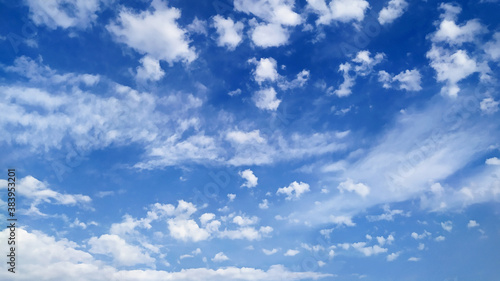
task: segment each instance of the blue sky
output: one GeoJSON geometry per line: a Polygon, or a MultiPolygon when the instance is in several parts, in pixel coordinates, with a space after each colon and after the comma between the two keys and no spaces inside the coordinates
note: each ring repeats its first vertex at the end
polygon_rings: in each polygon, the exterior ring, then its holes
{"type": "MultiPolygon", "coordinates": [[[[199,1],[28,0],[19,2],[1,1],[0,18],[0,162],[5,174],[1,180],[0,220],[7,220],[7,168],[16,168],[18,183],[18,267],[14,280],[436,280],[497,280],[499,273],[500,227],[500,176],[499,83],[500,41],[499,2],[482,0],[452,2],[396,0],[235,0],[199,1]]],[[[13,278],[3,262],[0,278],[13,278]]],[[[0,238],[5,242],[9,233],[3,229],[0,238]]]]}

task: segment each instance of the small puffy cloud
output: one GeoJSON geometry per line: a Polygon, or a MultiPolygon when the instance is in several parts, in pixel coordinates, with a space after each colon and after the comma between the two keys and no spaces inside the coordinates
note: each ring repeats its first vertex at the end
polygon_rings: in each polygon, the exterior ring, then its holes
{"type": "Polygon", "coordinates": [[[97,19],[97,15],[104,1],[98,0],[73,0],[45,1],[29,0],[25,2],[29,6],[30,12],[30,16],[34,23],[38,25],[43,24],[52,29],[60,28],[65,29],[73,27],[83,29],[88,27],[97,19]]]}
{"type": "Polygon", "coordinates": [[[443,236],[439,236],[435,238],[435,241],[440,242],[441,242],[445,240],[445,237],[443,236]]]}
{"type": "Polygon", "coordinates": [[[199,17],[195,17],[192,23],[186,26],[186,29],[191,33],[198,34],[202,34],[206,36],[208,34],[207,29],[207,23],[205,20],[201,20],[197,18],[199,17]]]}
{"type": "Polygon", "coordinates": [[[492,114],[498,111],[499,107],[499,102],[490,97],[486,98],[484,98],[480,103],[480,108],[484,113],[488,114],[492,114]]]}
{"type": "Polygon", "coordinates": [[[269,208],[268,204],[268,200],[267,199],[263,199],[263,201],[258,205],[260,209],[267,209],[269,208]]]}
{"type": "Polygon", "coordinates": [[[351,217],[349,216],[336,216],[332,215],[329,217],[329,221],[335,224],[340,225],[350,226],[354,226],[357,225],[353,222],[351,217]]]}
{"type": "Polygon", "coordinates": [[[153,81],[157,81],[161,79],[164,75],[165,73],[161,68],[159,61],[149,56],[145,56],[140,60],[141,66],[137,67],[137,71],[136,78],[137,80],[146,81],[148,80],[153,81]]]}
{"type": "Polygon", "coordinates": [[[139,52],[139,53],[148,55],[157,60],[163,60],[171,64],[178,61],[189,63],[195,60],[197,56],[194,48],[189,46],[189,42],[185,30],[179,27],[177,21],[180,17],[181,13],[179,9],[167,7],[162,1],[153,1],[151,5],[151,9],[136,14],[132,10],[122,9],[119,14],[117,19],[107,26],[108,31],[112,33],[117,41],[123,43],[139,52]]]}
{"type": "Polygon", "coordinates": [[[294,256],[300,253],[300,251],[291,249],[287,250],[284,254],[284,256],[294,256]]]}
{"type": "Polygon", "coordinates": [[[378,76],[378,81],[383,83],[383,88],[391,88],[395,85],[392,84],[398,84],[398,88],[402,90],[411,91],[419,91],[422,89],[421,85],[421,75],[419,71],[415,69],[409,70],[404,71],[393,77],[385,71],[379,71],[378,76]]]}
{"type": "Polygon", "coordinates": [[[431,235],[432,234],[426,231],[425,231],[421,234],[419,234],[415,232],[412,232],[411,237],[417,240],[419,240],[427,237],[431,235]]]}
{"type": "Polygon", "coordinates": [[[420,258],[415,257],[411,257],[407,260],[409,261],[416,262],[420,261],[420,258]]]}
{"type": "Polygon", "coordinates": [[[265,21],[280,24],[282,25],[295,26],[301,23],[301,19],[299,15],[293,11],[294,5],[294,1],[280,0],[234,0],[234,9],[237,11],[243,12],[247,14],[252,14],[265,21]]]}
{"type": "Polygon", "coordinates": [[[387,204],[383,206],[384,211],[386,211],[383,214],[379,215],[370,215],[365,217],[370,221],[370,222],[383,220],[392,221],[394,220],[394,216],[399,215],[405,216],[409,216],[409,213],[405,214],[403,210],[391,210],[389,206],[387,204]]]}
{"type": "Polygon", "coordinates": [[[349,74],[349,72],[351,69],[351,64],[349,63],[344,63],[339,66],[339,72],[343,72],[343,78],[344,80],[337,90],[334,91],[334,95],[335,94],[339,97],[344,97],[348,96],[352,93],[351,89],[354,85],[355,77],[349,74]]]}
{"type": "Polygon", "coordinates": [[[382,236],[380,236],[376,237],[377,241],[378,242],[380,246],[382,246],[386,244],[392,244],[393,240],[394,242],[394,236],[392,235],[388,235],[390,236],[386,236],[388,237],[386,238],[382,236]]]}
{"type": "Polygon", "coordinates": [[[189,220],[185,219],[179,219],[175,218],[177,219],[172,219],[168,220],[168,228],[171,236],[175,239],[185,241],[191,241],[196,242],[205,240],[209,238],[210,234],[206,229],[200,228],[194,220],[190,219],[189,220]]]}
{"type": "Polygon", "coordinates": [[[300,198],[301,195],[306,192],[310,191],[310,187],[309,184],[301,182],[299,184],[297,181],[293,181],[288,187],[279,188],[276,193],[277,194],[284,194],[288,197],[286,197],[287,200],[296,199],[300,198]]]}
{"type": "Polygon", "coordinates": [[[496,61],[500,60],[500,32],[496,32],[493,36],[493,39],[485,44],[483,48],[485,52],[491,59],[496,61]]]}
{"type": "Polygon", "coordinates": [[[240,186],[242,187],[246,187],[251,188],[256,187],[258,183],[258,179],[254,174],[252,170],[248,169],[241,171],[238,173],[242,178],[246,180],[247,181],[240,186]]]}
{"type": "Polygon", "coordinates": [[[394,20],[398,18],[407,10],[408,4],[405,0],[390,0],[386,6],[380,11],[379,15],[378,20],[381,25],[388,24],[392,23],[394,20]]]}
{"type": "Polygon", "coordinates": [[[420,245],[416,248],[419,250],[424,250],[425,248],[425,244],[421,243],[418,244],[420,245]]]}
{"type": "Polygon", "coordinates": [[[238,89],[228,92],[228,95],[231,96],[236,96],[241,94],[242,93],[241,89],[238,88],[238,89]]]}
{"type": "Polygon", "coordinates": [[[264,250],[262,250],[265,255],[272,255],[278,252],[278,249],[273,248],[272,250],[262,249],[264,250]]]}
{"type": "Polygon", "coordinates": [[[214,257],[213,259],[212,257],[212,261],[217,262],[221,262],[229,260],[229,258],[222,252],[217,253],[214,257]]]}
{"type": "Polygon", "coordinates": [[[255,104],[259,109],[272,111],[276,111],[281,102],[281,100],[276,97],[277,94],[273,87],[268,88],[264,89],[255,92],[252,98],[255,104]]]}
{"type": "Polygon", "coordinates": [[[458,83],[472,74],[479,71],[479,68],[475,60],[469,57],[466,51],[462,50],[459,50],[453,53],[440,47],[433,45],[430,51],[428,51],[426,55],[431,61],[430,66],[436,71],[437,75],[436,79],[440,82],[446,82],[446,86],[441,89],[442,94],[455,98],[460,90],[458,83]]]}
{"type": "Polygon", "coordinates": [[[106,234],[99,237],[92,237],[88,243],[91,247],[89,252],[96,254],[102,254],[111,256],[118,265],[131,266],[139,264],[147,264],[155,262],[155,259],[151,257],[147,254],[143,253],[140,248],[136,246],[130,245],[124,240],[116,235],[112,235],[106,234]]]}
{"type": "Polygon", "coordinates": [[[443,229],[449,232],[451,232],[452,228],[453,228],[452,223],[451,221],[447,221],[445,222],[441,222],[441,225],[443,229]]]}
{"type": "Polygon", "coordinates": [[[264,143],[265,139],[260,135],[260,131],[259,130],[255,130],[253,131],[248,132],[238,131],[231,131],[227,133],[226,138],[228,140],[234,143],[240,144],[253,143],[264,143]]]}
{"type": "Polygon", "coordinates": [[[467,225],[468,228],[472,228],[477,227],[479,226],[479,222],[478,224],[475,220],[469,220],[468,224],[467,225]]]}
{"type": "Polygon", "coordinates": [[[202,225],[205,225],[210,221],[214,219],[215,219],[215,214],[211,213],[205,213],[201,215],[200,218],[199,218],[202,225]]]}
{"type": "Polygon", "coordinates": [[[328,6],[324,0],[307,0],[309,8],[317,14],[319,18],[317,19],[316,24],[319,25],[323,24],[326,25],[330,24],[332,21],[336,21],[346,23],[353,21],[357,21],[359,22],[363,20],[365,15],[365,11],[369,8],[369,3],[364,0],[331,0],[328,6]]]}
{"type": "Polygon", "coordinates": [[[233,240],[245,239],[250,241],[257,240],[261,239],[263,235],[264,236],[269,235],[273,230],[273,228],[269,226],[264,226],[259,228],[258,230],[253,227],[241,227],[235,230],[224,230],[219,232],[219,237],[223,238],[227,238],[233,240]]]}
{"type": "Polygon", "coordinates": [[[227,194],[227,196],[230,202],[234,201],[235,197],[236,199],[236,194],[227,194]]]}
{"type": "Polygon", "coordinates": [[[366,246],[366,243],[364,242],[359,242],[351,244],[352,247],[357,250],[364,254],[366,256],[376,255],[378,254],[387,252],[388,250],[387,248],[383,248],[378,245],[370,246],[366,246]]]}
{"type": "Polygon", "coordinates": [[[340,183],[337,188],[339,189],[342,194],[345,191],[354,192],[363,197],[366,197],[370,192],[370,188],[367,186],[361,183],[354,183],[352,179],[348,179],[345,181],[340,183]]]}
{"type": "Polygon", "coordinates": [[[249,62],[255,63],[257,65],[255,71],[253,72],[254,74],[254,80],[260,84],[263,82],[268,81],[272,81],[272,82],[276,81],[279,77],[277,70],[277,63],[275,59],[271,58],[262,58],[258,61],[254,59],[249,60],[249,62]]]}
{"type": "Polygon", "coordinates": [[[257,223],[259,219],[255,216],[251,217],[239,216],[235,216],[233,219],[233,223],[237,224],[240,226],[245,226],[252,225],[257,223]]]}
{"type": "Polygon", "coordinates": [[[393,261],[399,257],[400,253],[401,252],[394,252],[396,253],[392,253],[387,256],[387,261],[393,261]]]}
{"type": "Polygon", "coordinates": [[[242,35],[244,27],[243,22],[235,22],[230,18],[226,19],[219,15],[216,15],[213,19],[213,25],[216,29],[218,36],[217,41],[217,45],[222,47],[223,46],[230,50],[234,50],[242,41],[242,35]]]}
{"type": "Polygon", "coordinates": [[[445,42],[451,45],[460,45],[466,42],[470,42],[474,41],[475,37],[487,31],[487,29],[475,19],[474,20],[470,20],[463,25],[458,25],[455,23],[456,17],[461,10],[461,8],[457,6],[453,6],[445,4],[441,4],[440,8],[445,12],[441,16],[442,20],[439,26],[437,31],[432,35],[431,40],[434,42],[445,42]]]}
{"type": "Polygon", "coordinates": [[[262,23],[264,24],[259,24],[254,27],[251,34],[251,38],[254,44],[258,46],[263,48],[274,47],[278,47],[287,44],[289,37],[290,33],[288,29],[279,24],[273,23],[262,23]]]}

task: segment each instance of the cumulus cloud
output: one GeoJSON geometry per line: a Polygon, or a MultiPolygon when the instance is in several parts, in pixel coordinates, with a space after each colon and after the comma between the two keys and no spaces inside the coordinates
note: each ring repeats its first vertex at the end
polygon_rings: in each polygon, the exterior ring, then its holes
{"type": "Polygon", "coordinates": [[[484,162],[488,165],[500,165],[500,159],[496,157],[491,157],[493,158],[489,158],[484,162]]]}
{"type": "Polygon", "coordinates": [[[231,131],[227,133],[226,138],[226,139],[230,141],[238,144],[255,143],[259,144],[265,142],[265,139],[260,135],[260,131],[258,130],[254,130],[249,132],[237,131],[231,131]]]}
{"type": "Polygon", "coordinates": [[[353,222],[351,217],[349,216],[343,216],[341,215],[337,216],[331,215],[328,220],[330,222],[334,223],[338,225],[353,226],[357,225],[353,222]]]}
{"type": "Polygon", "coordinates": [[[366,197],[370,192],[370,188],[362,183],[355,183],[352,179],[348,179],[345,181],[340,183],[337,188],[339,189],[341,193],[345,191],[354,192],[363,197],[366,197]]]}
{"type": "Polygon", "coordinates": [[[112,235],[106,234],[99,237],[100,238],[94,237],[91,238],[88,243],[91,247],[89,250],[89,252],[96,254],[110,255],[113,259],[118,265],[131,266],[139,264],[147,264],[149,265],[155,262],[155,259],[151,257],[146,253],[143,253],[141,249],[137,246],[131,245],[117,235],[112,235]]]}
{"type": "Polygon", "coordinates": [[[277,98],[277,94],[274,88],[273,87],[269,87],[255,92],[252,98],[255,104],[259,109],[271,111],[276,111],[281,102],[281,100],[277,98]]]}
{"type": "Polygon", "coordinates": [[[403,13],[407,10],[408,4],[405,0],[390,0],[384,8],[380,11],[379,15],[378,20],[381,25],[388,24],[392,23],[394,20],[402,16],[403,13]]]}
{"type": "Polygon", "coordinates": [[[152,81],[157,81],[161,79],[165,74],[165,72],[161,69],[160,62],[157,60],[149,56],[144,56],[140,61],[142,65],[138,67],[137,66],[137,70],[136,79],[143,81],[151,80],[152,81]]]}
{"type": "Polygon", "coordinates": [[[265,48],[272,47],[278,47],[287,44],[290,35],[290,31],[286,28],[279,24],[273,23],[263,23],[259,24],[256,24],[251,34],[251,38],[255,45],[265,48]]]}
{"type": "Polygon", "coordinates": [[[364,0],[333,0],[328,4],[323,0],[307,0],[309,8],[313,11],[318,15],[318,19],[316,21],[316,25],[327,25],[334,21],[346,23],[353,21],[357,21],[359,22],[363,20],[365,15],[366,10],[369,8],[369,3],[364,0]]]}
{"type": "Polygon", "coordinates": [[[310,191],[310,189],[309,184],[301,182],[299,184],[297,181],[293,181],[288,187],[283,187],[278,189],[276,193],[277,194],[285,194],[287,200],[295,199],[299,199],[303,193],[310,191]]]}
{"type": "Polygon", "coordinates": [[[458,83],[472,74],[479,71],[478,65],[474,59],[469,57],[466,51],[460,50],[452,53],[450,51],[437,46],[433,45],[426,55],[431,61],[430,65],[435,70],[437,75],[436,79],[440,82],[446,82],[446,86],[441,89],[442,94],[455,98],[460,90],[458,83]]]}
{"type": "Polygon", "coordinates": [[[252,170],[248,169],[241,171],[238,173],[242,178],[246,180],[247,181],[240,186],[245,187],[251,188],[256,187],[258,183],[258,179],[254,174],[252,170]]]}
{"type": "Polygon", "coordinates": [[[275,59],[271,58],[261,58],[258,62],[255,58],[248,61],[256,64],[256,67],[253,73],[254,73],[254,80],[260,84],[265,81],[269,81],[273,82],[277,80],[279,76],[277,70],[277,63],[275,59]]]}
{"type": "Polygon", "coordinates": [[[195,60],[197,56],[194,47],[189,47],[189,41],[186,34],[186,30],[182,29],[177,22],[181,15],[180,9],[170,8],[160,1],[153,1],[151,5],[151,9],[139,13],[135,13],[131,10],[123,9],[119,12],[118,18],[107,26],[108,31],[112,33],[116,41],[123,43],[141,53],[149,56],[157,60],[163,60],[171,64],[175,62],[182,62],[189,63],[195,60]]]}
{"type": "Polygon", "coordinates": [[[387,248],[383,248],[378,245],[370,246],[366,246],[366,243],[364,242],[359,242],[351,244],[352,247],[362,253],[366,256],[368,257],[369,256],[376,255],[378,254],[387,252],[388,250],[387,248]]]}
{"type": "Polygon", "coordinates": [[[498,111],[500,102],[493,99],[494,98],[489,97],[488,98],[484,98],[480,103],[480,108],[484,113],[488,114],[492,114],[498,111]]]}
{"type": "Polygon", "coordinates": [[[475,220],[469,220],[468,224],[467,225],[468,228],[472,228],[477,227],[479,226],[479,222],[478,224],[475,220]]]}
{"type": "Polygon", "coordinates": [[[221,262],[229,260],[229,258],[222,252],[217,253],[214,257],[213,259],[212,257],[212,261],[217,262],[221,262]]]}
{"type": "Polygon", "coordinates": [[[441,222],[441,225],[443,229],[449,232],[451,232],[451,231],[453,227],[452,223],[451,221],[447,221],[445,222],[441,222]]]}
{"type": "Polygon", "coordinates": [[[258,205],[260,209],[267,209],[269,208],[268,204],[268,200],[267,199],[263,199],[263,201],[258,205]]]}
{"type": "Polygon", "coordinates": [[[401,252],[394,252],[396,253],[392,253],[387,256],[387,261],[393,261],[397,259],[399,257],[400,253],[401,252]]]}
{"type": "Polygon", "coordinates": [[[226,19],[219,15],[216,15],[213,19],[213,25],[216,29],[218,35],[217,42],[217,46],[223,46],[230,50],[234,50],[243,40],[242,36],[244,27],[244,24],[241,22],[235,22],[230,18],[226,19]]]}
{"type": "Polygon", "coordinates": [[[352,92],[351,88],[355,85],[355,80],[357,76],[367,76],[373,72],[373,67],[381,62],[384,58],[386,54],[378,53],[372,57],[370,52],[365,50],[358,52],[352,60],[353,64],[347,62],[339,65],[339,72],[342,72],[344,80],[338,89],[329,91],[339,97],[344,97],[349,96],[352,92]]]}
{"type": "Polygon", "coordinates": [[[486,53],[491,59],[496,61],[500,60],[500,32],[496,32],[493,36],[493,39],[485,44],[483,48],[486,53]]]}
{"type": "Polygon", "coordinates": [[[38,25],[45,25],[52,29],[60,28],[65,29],[73,27],[83,29],[90,27],[97,19],[97,14],[105,3],[101,0],[53,0],[43,1],[29,0],[25,2],[28,6],[30,11],[30,16],[34,23],[38,25]]]}
{"type": "Polygon", "coordinates": [[[291,249],[287,250],[284,254],[284,256],[294,256],[300,253],[300,251],[291,249]]]}
{"type": "Polygon", "coordinates": [[[278,252],[278,249],[273,248],[272,250],[264,249],[262,249],[262,250],[265,255],[272,255],[278,252]]]}
{"type": "Polygon", "coordinates": [[[397,84],[399,89],[409,91],[419,91],[422,89],[421,84],[421,75],[419,71],[415,69],[403,71],[397,75],[393,76],[383,70],[378,72],[378,81],[383,83],[383,88],[393,88],[397,84]]]}

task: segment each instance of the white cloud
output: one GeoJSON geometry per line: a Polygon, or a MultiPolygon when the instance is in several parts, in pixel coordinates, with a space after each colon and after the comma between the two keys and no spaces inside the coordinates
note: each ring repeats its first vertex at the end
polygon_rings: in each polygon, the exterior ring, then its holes
{"type": "Polygon", "coordinates": [[[346,226],[353,226],[357,225],[353,222],[351,217],[349,216],[337,216],[331,215],[328,220],[330,222],[334,223],[338,225],[342,225],[342,224],[346,226]]]}
{"type": "Polygon", "coordinates": [[[300,251],[291,249],[287,250],[284,254],[284,256],[294,256],[300,253],[300,251]]]}
{"type": "Polygon", "coordinates": [[[420,250],[424,250],[425,248],[425,244],[421,243],[419,243],[419,245],[417,249],[420,250]]]}
{"type": "Polygon", "coordinates": [[[488,42],[483,46],[484,50],[492,60],[496,60],[494,61],[500,60],[500,32],[496,32],[495,34],[494,32],[493,38],[492,40],[488,42]]]}
{"type": "Polygon", "coordinates": [[[366,197],[370,192],[370,188],[362,183],[354,183],[352,179],[348,179],[345,181],[340,183],[337,188],[339,189],[342,194],[345,191],[354,192],[361,196],[362,197],[366,197]]]}
{"type": "Polygon", "coordinates": [[[252,98],[255,104],[259,109],[272,111],[276,111],[281,102],[281,100],[276,97],[277,94],[273,87],[268,88],[264,89],[255,92],[252,98]]]}
{"type": "Polygon", "coordinates": [[[229,260],[229,258],[222,252],[217,253],[214,257],[213,259],[212,257],[212,261],[217,262],[221,262],[229,260]]]}
{"type": "Polygon", "coordinates": [[[443,229],[449,232],[451,232],[452,228],[453,228],[452,223],[451,221],[447,221],[445,222],[441,222],[441,225],[443,229]]]}
{"type": "Polygon", "coordinates": [[[252,14],[267,22],[281,25],[290,26],[295,26],[301,23],[301,19],[299,15],[293,11],[294,5],[294,0],[234,0],[234,9],[237,11],[243,12],[247,14],[252,14]]]}
{"type": "Polygon", "coordinates": [[[286,28],[279,24],[273,23],[263,23],[261,24],[257,24],[254,28],[251,33],[251,38],[254,44],[258,46],[263,48],[274,47],[278,47],[287,44],[290,35],[290,31],[286,28]]]}
{"type": "Polygon", "coordinates": [[[469,220],[468,224],[467,225],[468,228],[472,228],[477,227],[479,226],[479,222],[478,224],[475,220],[469,220]]]}
{"type": "Polygon", "coordinates": [[[407,260],[409,261],[416,262],[420,261],[420,258],[415,257],[411,257],[407,260]]]}
{"type": "Polygon", "coordinates": [[[118,265],[131,266],[139,264],[150,264],[155,262],[155,259],[151,257],[146,253],[142,252],[141,248],[129,244],[124,240],[118,236],[106,234],[99,237],[100,238],[94,237],[91,238],[88,243],[91,247],[88,251],[95,254],[111,255],[113,259],[118,265]]]}
{"type": "Polygon", "coordinates": [[[267,209],[269,208],[268,204],[268,200],[267,199],[263,199],[262,203],[258,203],[260,204],[258,205],[260,209],[267,209]]]}
{"type": "Polygon", "coordinates": [[[394,20],[402,16],[403,13],[407,10],[408,4],[405,0],[390,0],[384,8],[380,11],[379,15],[378,20],[381,25],[388,24],[392,23],[394,20]]]}
{"type": "Polygon", "coordinates": [[[421,85],[421,75],[419,71],[415,69],[403,71],[397,75],[393,77],[390,74],[383,70],[378,73],[379,77],[378,80],[383,83],[383,88],[391,88],[393,87],[392,83],[399,82],[399,89],[410,91],[419,91],[422,89],[421,85]]]}
{"type": "Polygon", "coordinates": [[[460,89],[457,83],[474,73],[479,71],[479,67],[474,59],[469,57],[466,51],[462,50],[459,50],[453,53],[440,47],[433,45],[426,55],[431,61],[430,65],[437,72],[437,81],[442,82],[446,82],[446,86],[441,89],[441,93],[452,97],[456,97],[460,89]]]}
{"type": "Polygon", "coordinates": [[[492,157],[494,158],[490,158],[485,161],[486,164],[489,165],[500,165],[500,159],[496,157],[492,157]]]}
{"type": "Polygon", "coordinates": [[[401,252],[394,252],[396,253],[392,253],[387,256],[387,261],[393,261],[397,259],[399,257],[400,253],[401,252]]]}
{"type": "Polygon", "coordinates": [[[332,92],[339,97],[344,97],[348,96],[352,93],[351,88],[354,86],[356,77],[359,76],[367,76],[373,72],[373,67],[381,62],[384,58],[385,54],[381,53],[377,53],[374,57],[371,57],[371,52],[364,50],[357,53],[356,56],[352,60],[354,63],[354,68],[351,63],[347,62],[339,65],[339,72],[343,72],[343,78],[344,80],[337,90],[332,92]],[[354,74],[350,74],[349,71],[354,71],[354,74]]]}
{"type": "Polygon", "coordinates": [[[277,70],[277,63],[275,59],[271,58],[262,58],[258,61],[254,59],[248,61],[254,63],[257,65],[255,70],[254,73],[254,80],[260,84],[263,82],[268,81],[276,81],[279,77],[277,70]]]}
{"type": "Polygon", "coordinates": [[[394,236],[392,235],[388,235],[387,238],[386,238],[382,236],[378,236],[376,237],[377,241],[378,242],[380,246],[382,246],[386,244],[392,244],[392,243],[394,240],[394,236]]]}
{"type": "Polygon", "coordinates": [[[211,213],[205,213],[201,215],[199,219],[203,227],[205,225],[210,221],[214,219],[215,219],[215,214],[211,213]]]}
{"type": "Polygon", "coordinates": [[[210,237],[210,233],[205,229],[200,228],[194,220],[190,219],[189,220],[185,219],[168,219],[168,228],[171,236],[176,239],[184,241],[191,241],[196,242],[205,240],[210,237]]]}
{"type": "Polygon", "coordinates": [[[387,248],[383,248],[378,245],[370,246],[366,246],[366,243],[364,242],[359,242],[351,244],[352,247],[357,250],[364,254],[365,256],[369,256],[376,255],[378,254],[387,252],[388,250],[387,248]]]}
{"type": "Polygon", "coordinates": [[[235,216],[233,219],[233,223],[237,224],[240,226],[247,226],[252,225],[257,223],[259,219],[255,216],[251,217],[241,216],[235,216]]]}
{"type": "Polygon", "coordinates": [[[492,114],[498,111],[500,102],[499,101],[495,101],[493,98],[489,97],[488,98],[484,98],[480,103],[480,108],[484,113],[488,114],[492,114]]]}
{"type": "MultiPolygon", "coordinates": [[[[307,280],[331,277],[331,274],[323,274],[315,272],[293,272],[281,265],[273,265],[267,270],[248,268],[226,267],[213,269],[201,268],[191,268],[176,272],[170,272],[161,270],[147,269],[120,270],[99,260],[95,260],[93,256],[81,249],[85,249],[75,243],[66,239],[57,239],[39,232],[28,232],[20,227],[17,231],[19,242],[19,251],[23,253],[23,270],[16,272],[16,280],[22,281],[41,280],[51,281],[70,280],[80,281],[89,280],[101,281],[112,280],[134,281],[145,280],[171,280],[194,281],[202,280],[211,281],[221,281],[240,280],[244,281],[261,280],[277,281],[282,280],[284,275],[289,280],[307,280]]],[[[12,273],[6,271],[0,271],[0,279],[7,280],[11,277],[12,273]]],[[[6,237],[9,230],[5,229],[0,233],[0,237],[6,237]]]]}
{"type": "Polygon", "coordinates": [[[150,80],[153,81],[157,81],[161,79],[164,75],[165,73],[161,68],[159,61],[149,56],[144,56],[140,61],[142,65],[142,66],[137,67],[137,70],[136,79],[144,81],[150,80]]]}
{"type": "Polygon", "coordinates": [[[455,23],[456,17],[461,10],[461,8],[457,6],[453,6],[442,3],[439,7],[445,12],[441,16],[442,20],[437,31],[433,34],[431,38],[433,42],[445,42],[451,45],[460,45],[466,42],[471,42],[475,40],[475,37],[485,32],[486,32],[486,28],[476,19],[467,21],[464,25],[458,25],[455,23]]]}
{"type": "MultiPolygon", "coordinates": [[[[388,204],[384,204],[383,208],[385,212],[383,214],[379,215],[368,215],[367,218],[370,222],[383,220],[392,221],[394,220],[394,216],[397,215],[405,215],[403,210],[391,210],[388,204]]],[[[409,214],[406,214],[406,216],[409,216],[409,214]]]]}
{"type": "Polygon", "coordinates": [[[299,199],[303,193],[310,191],[310,187],[309,184],[301,182],[299,184],[297,181],[293,181],[288,187],[283,187],[278,189],[276,193],[277,194],[284,194],[288,197],[285,198],[288,200],[295,199],[299,199]]]}
{"type": "Polygon", "coordinates": [[[246,187],[251,188],[256,187],[258,183],[258,179],[250,169],[246,169],[246,170],[238,172],[238,173],[242,178],[246,180],[247,181],[240,186],[242,187],[246,187]]]}
{"type": "Polygon", "coordinates": [[[226,19],[219,15],[216,15],[213,19],[213,24],[217,31],[218,36],[217,41],[217,46],[225,46],[228,50],[233,50],[243,41],[242,35],[244,27],[243,23],[238,21],[239,22],[235,22],[230,18],[226,19]]]}
{"type": "Polygon", "coordinates": [[[333,21],[337,21],[345,23],[353,21],[357,21],[359,22],[363,20],[365,15],[365,11],[369,8],[369,3],[364,0],[331,0],[328,6],[324,0],[307,0],[309,6],[319,17],[316,22],[317,26],[322,24],[327,25],[333,21]]]}
{"type": "Polygon", "coordinates": [[[262,239],[262,236],[265,236],[269,234],[273,231],[273,228],[269,226],[264,226],[266,227],[262,227],[258,230],[253,227],[241,227],[235,230],[229,230],[225,229],[225,230],[219,232],[219,237],[222,238],[227,238],[232,240],[236,240],[245,239],[250,241],[262,239]]]}
{"type": "Polygon", "coordinates": [[[435,241],[440,242],[444,241],[446,238],[443,236],[439,236],[435,238],[435,241]]]}
{"type": "Polygon", "coordinates": [[[272,250],[262,249],[263,253],[266,255],[272,255],[278,252],[278,249],[273,248],[272,250]]]}
{"type": "Polygon", "coordinates": [[[196,59],[197,55],[194,48],[189,46],[189,42],[185,30],[179,27],[176,21],[180,18],[181,14],[179,9],[167,7],[162,1],[153,1],[150,10],[141,12],[138,14],[126,9],[122,9],[119,14],[118,19],[107,26],[107,28],[114,36],[117,41],[125,44],[142,54],[145,54],[157,60],[164,60],[170,64],[181,61],[186,63],[190,63],[196,59]]]}
{"type": "Polygon", "coordinates": [[[207,29],[207,22],[203,20],[197,19],[199,18],[195,16],[195,17],[192,23],[186,26],[186,29],[191,33],[207,35],[208,34],[207,29]]]}
{"type": "Polygon", "coordinates": [[[265,139],[260,135],[260,131],[258,130],[254,130],[249,132],[237,131],[231,131],[227,133],[226,138],[228,140],[232,142],[240,144],[251,143],[256,143],[260,144],[265,142],[265,139]]]}
{"type": "Polygon", "coordinates": [[[38,25],[43,24],[52,29],[61,28],[66,29],[72,27],[83,29],[88,27],[97,20],[97,15],[104,1],[98,0],[49,0],[45,1],[29,0],[26,2],[30,10],[30,16],[34,23],[38,25]]]}
{"type": "Polygon", "coordinates": [[[352,93],[351,89],[354,85],[355,77],[350,75],[349,72],[351,69],[351,64],[349,63],[344,63],[339,66],[339,72],[343,72],[343,78],[344,80],[337,90],[333,92],[339,97],[344,97],[348,96],[352,93]]]}
{"type": "Polygon", "coordinates": [[[236,198],[236,194],[227,194],[227,196],[229,200],[229,202],[235,201],[233,200],[236,198]]]}
{"type": "Polygon", "coordinates": [[[289,81],[282,79],[282,81],[279,81],[278,86],[281,90],[285,90],[303,87],[305,85],[309,78],[310,72],[307,70],[303,70],[297,74],[295,79],[291,81],[289,81]]]}
{"type": "Polygon", "coordinates": [[[417,240],[419,240],[427,237],[431,235],[432,234],[426,231],[425,231],[421,234],[419,234],[415,232],[412,232],[411,237],[417,240]]]}

